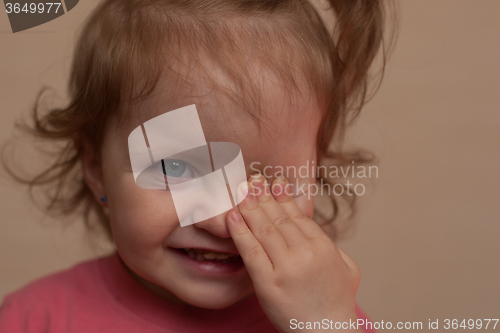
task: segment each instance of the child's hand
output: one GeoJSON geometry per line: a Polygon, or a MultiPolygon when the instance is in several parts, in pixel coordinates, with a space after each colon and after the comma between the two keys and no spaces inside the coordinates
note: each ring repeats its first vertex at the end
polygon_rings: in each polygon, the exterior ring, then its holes
{"type": "MultiPolygon", "coordinates": [[[[235,209],[228,214],[227,223],[229,231],[242,258],[253,283],[255,292],[264,311],[275,327],[282,332],[297,332],[301,329],[291,329],[291,320],[296,318],[296,322],[320,322],[324,319],[340,322],[356,321],[355,304],[355,297],[360,281],[360,271],[356,263],[325,234],[316,222],[304,215],[290,194],[289,183],[283,178],[278,178],[272,184],[272,195],[268,184],[263,175],[250,178],[247,197],[238,205],[241,214],[235,209]]],[[[333,329],[318,328],[306,331],[330,332],[336,331],[333,323],[333,329]]],[[[355,331],[348,328],[339,330],[345,332],[355,331]]]]}

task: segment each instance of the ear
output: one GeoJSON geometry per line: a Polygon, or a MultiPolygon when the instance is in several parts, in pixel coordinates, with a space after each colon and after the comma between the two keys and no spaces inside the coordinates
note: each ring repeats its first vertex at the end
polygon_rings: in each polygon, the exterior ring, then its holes
{"type": "Polygon", "coordinates": [[[90,149],[86,144],[82,149],[80,153],[80,160],[82,164],[82,167],[84,178],[88,186],[91,190],[95,198],[102,206],[107,207],[107,203],[102,203],[100,197],[106,194],[102,174],[102,166],[100,156],[90,149]]]}

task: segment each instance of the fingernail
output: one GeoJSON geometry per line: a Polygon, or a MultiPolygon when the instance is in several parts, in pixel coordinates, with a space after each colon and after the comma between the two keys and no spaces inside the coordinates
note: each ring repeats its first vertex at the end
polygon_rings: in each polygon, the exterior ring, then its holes
{"type": "Polygon", "coordinates": [[[264,187],[265,178],[261,175],[263,174],[258,173],[251,176],[249,180],[250,184],[252,187],[252,191],[255,196],[257,196],[263,193],[264,187]]]}
{"type": "Polygon", "coordinates": [[[284,184],[288,183],[287,179],[283,176],[280,176],[276,178],[273,182],[273,184],[284,184]]]}
{"type": "Polygon", "coordinates": [[[235,210],[231,212],[230,217],[232,220],[239,223],[239,222],[243,222],[243,220],[241,214],[240,215],[239,211],[235,210]]]}
{"type": "Polygon", "coordinates": [[[246,181],[242,183],[238,186],[237,194],[238,192],[238,203],[241,203],[247,196],[249,191],[248,190],[248,182],[246,181]]]}
{"type": "Polygon", "coordinates": [[[275,196],[283,194],[281,193],[286,193],[286,186],[288,183],[287,179],[285,177],[281,176],[280,176],[273,181],[272,187],[272,191],[275,196]]]}

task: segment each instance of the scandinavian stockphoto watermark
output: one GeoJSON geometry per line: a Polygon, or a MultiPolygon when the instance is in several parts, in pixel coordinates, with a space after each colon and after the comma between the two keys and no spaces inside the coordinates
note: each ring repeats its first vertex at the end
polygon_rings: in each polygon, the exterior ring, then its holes
{"type": "MultiPolygon", "coordinates": [[[[208,142],[207,143],[195,103],[175,110],[170,110],[144,122],[135,128],[128,136],[128,146],[132,172],[136,185],[144,189],[161,190],[169,190],[181,226],[186,226],[206,220],[228,211],[240,203],[248,194],[246,166],[241,149],[237,144],[229,142],[208,142]]],[[[250,163],[250,168],[253,172],[262,174],[269,179],[283,176],[287,178],[290,185],[282,189],[295,198],[306,195],[310,198],[319,194],[356,196],[365,195],[366,189],[360,179],[378,177],[378,166],[349,165],[345,166],[332,166],[316,165],[314,161],[306,161],[302,166],[261,166],[259,162],[250,163]],[[328,184],[316,181],[316,174],[332,179],[338,178],[341,183],[328,184]]]]}
{"type": "Polygon", "coordinates": [[[336,330],[340,331],[347,330],[387,330],[421,330],[425,329],[429,331],[442,329],[447,330],[456,330],[473,329],[478,330],[482,329],[487,330],[488,328],[496,330],[499,319],[437,319],[428,319],[427,322],[417,321],[412,322],[408,321],[404,322],[400,321],[396,322],[386,321],[382,320],[373,322],[367,319],[358,318],[360,319],[341,322],[328,319],[324,319],[320,321],[301,321],[294,319],[290,319],[290,329],[295,330],[297,329],[302,331],[307,330],[336,330]]]}
{"type": "Polygon", "coordinates": [[[4,0],[5,10],[8,16],[13,33],[19,32],[25,30],[35,27],[53,20],[63,15],[73,9],[78,4],[79,0],[50,0],[41,1],[37,0],[21,1],[4,0]]]}
{"type": "Polygon", "coordinates": [[[408,329],[417,330],[423,328],[423,322],[399,322],[394,325],[390,322],[382,321],[378,322],[374,322],[360,318],[360,319],[340,322],[329,319],[324,319],[320,321],[300,321],[296,319],[290,319],[290,328],[293,330],[297,329],[302,330],[336,330],[340,331],[347,330],[355,330],[366,329],[370,330],[377,329],[375,330],[386,329],[408,329]]]}
{"type": "Polygon", "coordinates": [[[366,192],[366,187],[362,180],[379,177],[379,173],[378,166],[374,165],[367,166],[363,165],[355,165],[353,160],[351,165],[317,165],[315,160],[307,160],[304,165],[298,166],[291,165],[285,166],[264,166],[259,162],[251,162],[250,167],[253,173],[262,175],[268,179],[274,179],[282,176],[287,178],[290,186],[284,188],[277,188],[276,191],[286,191],[288,195],[295,197],[306,195],[309,199],[317,195],[340,196],[363,196],[366,192]],[[324,176],[318,181],[310,181],[316,179],[317,174],[324,176]],[[334,181],[333,183],[325,182],[324,177],[334,181]]]}

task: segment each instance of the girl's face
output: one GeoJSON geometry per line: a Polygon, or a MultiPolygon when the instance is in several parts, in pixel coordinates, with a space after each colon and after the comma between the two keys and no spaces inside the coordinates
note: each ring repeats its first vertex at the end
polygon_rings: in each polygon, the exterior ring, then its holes
{"type": "MultiPolygon", "coordinates": [[[[111,227],[117,250],[133,276],[148,289],[164,298],[205,308],[216,309],[227,307],[250,295],[253,291],[252,283],[241,260],[229,263],[206,259],[190,258],[182,249],[209,250],[222,253],[238,253],[225,225],[226,213],[192,225],[181,227],[169,191],[144,189],[135,184],[130,161],[127,139],[130,132],[142,123],[160,114],[187,105],[196,104],[207,142],[230,142],[238,144],[242,151],[248,176],[268,166],[266,174],[273,180],[275,172],[281,167],[290,170],[288,176],[290,183],[302,185],[315,184],[314,175],[309,171],[305,177],[294,177],[292,169],[298,174],[299,168],[316,162],[316,138],[322,112],[308,97],[297,93],[294,97],[295,101],[291,104],[283,92],[273,87],[263,87],[265,92],[263,113],[259,114],[260,128],[249,113],[238,109],[225,98],[214,91],[176,100],[174,105],[168,97],[165,80],[161,80],[153,94],[133,111],[134,118],[125,126],[117,127],[113,124],[109,127],[101,152],[101,161],[96,168],[97,172],[88,164],[84,163],[85,176],[97,198],[106,193],[111,227]]],[[[313,211],[313,201],[307,194],[295,198],[301,208],[311,218],[313,211]]],[[[306,173],[302,167],[302,176],[306,173]]]]}

